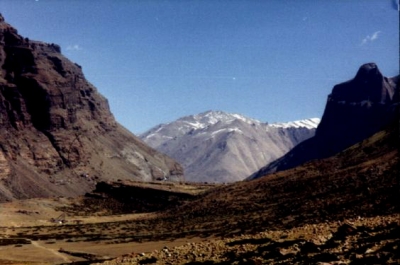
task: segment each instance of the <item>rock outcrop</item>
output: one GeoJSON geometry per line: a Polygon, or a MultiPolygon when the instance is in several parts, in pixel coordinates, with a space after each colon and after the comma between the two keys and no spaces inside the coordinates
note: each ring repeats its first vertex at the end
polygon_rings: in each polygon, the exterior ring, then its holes
{"type": "Polygon", "coordinates": [[[311,160],[325,158],[333,155],[381,130],[398,116],[399,110],[399,93],[398,86],[399,76],[388,78],[383,76],[375,63],[368,63],[361,66],[356,75],[352,80],[336,85],[329,96],[323,116],[319,125],[317,128],[315,136],[305,141],[297,146],[284,156],[271,163],[259,171],[253,174],[250,178],[256,178],[274,172],[292,168],[311,160]]]}
{"type": "Polygon", "coordinates": [[[92,188],[95,180],[125,179],[150,180],[163,176],[178,179],[182,178],[182,170],[179,164],[147,146],[116,122],[109,108],[107,100],[97,92],[96,88],[85,79],[81,66],[70,61],[63,56],[58,45],[29,40],[17,34],[17,30],[5,22],[4,18],[0,15],[0,178],[0,200],[58,195],[70,196],[84,193],[92,188]]]}

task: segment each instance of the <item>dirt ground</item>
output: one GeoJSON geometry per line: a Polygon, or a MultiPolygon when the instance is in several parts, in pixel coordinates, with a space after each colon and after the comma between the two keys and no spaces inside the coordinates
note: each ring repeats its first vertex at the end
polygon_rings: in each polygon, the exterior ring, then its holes
{"type": "Polygon", "coordinates": [[[155,264],[278,264],[317,264],[322,265],[345,264],[400,264],[400,214],[395,215],[367,218],[348,219],[343,222],[331,222],[312,224],[285,230],[268,230],[255,234],[247,234],[225,239],[211,239],[197,243],[193,242],[172,248],[165,246],[150,253],[133,252],[132,254],[99,264],[108,265],[155,264]]]}
{"type": "Polygon", "coordinates": [[[110,244],[106,242],[67,242],[63,240],[29,241],[30,243],[22,245],[18,244],[14,244],[0,247],[0,264],[22,264],[59,264],[86,261],[90,254],[90,259],[99,260],[106,260],[133,253],[149,253],[155,250],[165,247],[171,248],[189,243],[196,243],[203,240],[202,238],[184,238],[172,241],[164,241],[137,243],[137,242],[110,244]]]}
{"type": "MultiPolygon", "coordinates": [[[[166,246],[171,248],[191,242],[201,242],[204,238],[194,236],[179,238],[175,237],[163,239],[159,238],[151,239],[152,237],[142,240],[143,235],[152,234],[141,221],[152,222],[157,216],[157,212],[111,214],[108,212],[87,212],[93,209],[88,209],[82,198],[60,198],[31,199],[9,202],[0,204],[0,264],[59,264],[110,259],[135,252],[146,253],[166,246]],[[139,231],[135,232],[135,225],[144,228],[139,231]],[[62,210],[70,210],[66,213],[62,210]]],[[[198,186],[194,188],[190,185],[183,185],[167,183],[152,185],[148,183],[131,183],[145,188],[157,186],[154,190],[177,190],[193,194],[209,189],[198,186]]]]}
{"type": "Polygon", "coordinates": [[[0,204],[0,264],[18,265],[27,264],[64,264],[68,263],[85,264],[123,265],[132,264],[297,264],[371,264],[400,264],[400,256],[395,254],[400,247],[400,214],[353,218],[340,221],[328,221],[303,225],[287,229],[273,229],[255,233],[246,233],[225,238],[205,235],[195,236],[190,235],[179,238],[166,236],[167,240],[162,240],[160,236],[141,239],[129,238],[128,231],[122,239],[118,232],[133,228],[127,225],[131,220],[137,226],[143,221],[156,220],[157,214],[153,213],[106,216],[66,216],[64,225],[50,221],[63,213],[56,210],[60,205],[73,202],[69,199],[58,198],[56,199],[34,199],[0,204]],[[102,229],[103,238],[98,238],[98,233],[94,232],[96,224],[102,229]],[[73,221],[80,219],[79,225],[73,221]]]}

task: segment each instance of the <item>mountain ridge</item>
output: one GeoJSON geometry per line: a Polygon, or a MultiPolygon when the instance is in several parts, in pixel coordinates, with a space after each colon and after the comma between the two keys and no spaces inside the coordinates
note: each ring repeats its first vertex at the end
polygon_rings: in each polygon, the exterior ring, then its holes
{"type": "Polygon", "coordinates": [[[295,145],[312,136],[318,123],[319,118],[308,119],[289,123],[269,124],[238,114],[226,113],[222,111],[207,111],[199,114],[191,115],[180,118],[173,122],[158,125],[139,136],[143,141],[161,152],[169,155],[181,163],[185,169],[185,176],[188,181],[203,182],[226,182],[239,181],[251,174],[253,169],[258,169],[264,161],[269,161],[282,155],[295,145]]]}

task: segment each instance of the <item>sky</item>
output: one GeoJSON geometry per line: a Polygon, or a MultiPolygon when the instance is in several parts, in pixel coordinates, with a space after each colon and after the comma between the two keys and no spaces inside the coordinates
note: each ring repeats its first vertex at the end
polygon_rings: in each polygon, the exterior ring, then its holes
{"type": "Polygon", "coordinates": [[[111,110],[118,122],[134,133],[139,134],[161,123],[167,123],[184,116],[196,114],[210,110],[217,110],[239,114],[265,122],[284,122],[315,117],[322,117],[327,97],[334,85],[352,79],[363,63],[375,62],[385,76],[391,77],[399,73],[399,13],[396,0],[178,0],[0,0],[0,11],[7,22],[16,28],[23,37],[61,45],[62,53],[70,60],[81,65],[85,76],[109,101],[111,110]]]}

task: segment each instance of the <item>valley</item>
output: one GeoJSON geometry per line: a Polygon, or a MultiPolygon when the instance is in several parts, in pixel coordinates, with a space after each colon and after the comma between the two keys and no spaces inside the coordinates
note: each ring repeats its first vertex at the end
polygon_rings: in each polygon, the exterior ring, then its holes
{"type": "MultiPolygon", "coordinates": [[[[400,258],[396,253],[400,242],[399,234],[400,220],[398,153],[396,146],[398,131],[394,124],[387,130],[379,133],[333,157],[323,160],[311,162],[291,170],[283,171],[260,179],[227,185],[180,184],[164,182],[146,184],[123,182],[110,184],[117,192],[103,193],[102,197],[93,195],[66,203],[65,199],[21,202],[14,210],[14,216],[7,216],[8,226],[2,226],[0,233],[2,239],[1,258],[12,264],[25,264],[23,262],[47,262],[51,264],[76,261],[87,262],[82,264],[99,263],[103,260],[122,256],[112,261],[103,261],[107,264],[270,264],[281,262],[295,264],[326,262],[332,264],[363,264],[371,260],[379,263],[396,264],[400,258]],[[92,206],[106,198],[108,201],[130,186],[135,189],[139,187],[159,192],[163,197],[157,211],[146,210],[150,205],[138,207],[137,213],[133,214],[134,209],[130,208],[128,213],[122,211],[113,215],[114,203],[100,211],[95,208],[83,206],[88,198],[92,206]],[[65,212],[68,222],[62,225],[49,223],[49,219],[65,212]],[[27,215],[38,216],[34,222],[23,221],[27,215]],[[169,201],[174,203],[163,209],[164,201],[169,201]],[[46,210],[39,210],[42,205],[47,205],[46,210]],[[47,216],[47,221],[39,218],[47,216]],[[16,210],[25,209],[26,213],[16,210]]],[[[120,207],[129,202],[124,196],[119,196],[120,207]]],[[[17,203],[9,203],[10,210],[17,203]]]]}
{"type": "MultiPolygon", "coordinates": [[[[400,237],[399,76],[385,77],[374,62],[362,64],[353,79],[335,85],[328,96],[322,117],[269,124],[237,114],[209,111],[183,117],[173,122],[156,126],[138,137],[116,121],[107,100],[84,76],[82,67],[62,55],[60,46],[23,37],[0,16],[0,264],[13,265],[91,264],[116,265],[149,264],[191,265],[264,264],[316,264],[320,265],[359,264],[400,264],[400,237]]],[[[251,78],[212,74],[215,78],[205,78],[235,91],[233,85],[251,78]]],[[[296,111],[298,106],[280,107],[280,100],[267,107],[262,100],[263,111],[296,111]]],[[[88,51],[76,44],[66,51],[88,51]]],[[[364,41],[375,41],[381,31],[377,31],[364,41]]],[[[294,96],[275,92],[285,102],[294,96]]],[[[264,87],[271,77],[262,74],[261,79],[264,87]]],[[[154,78],[155,83],[172,84],[162,78],[154,78]]],[[[149,113],[159,111],[153,104],[149,113]]],[[[271,96],[263,90],[262,99],[271,96]]],[[[132,93],[132,100],[143,99],[132,93]]],[[[279,82],[274,90],[284,89],[279,82]]],[[[142,109],[137,114],[147,117],[142,109]]],[[[255,108],[253,104],[244,104],[248,108],[255,108]]],[[[298,87],[290,87],[292,92],[298,87]]]]}

